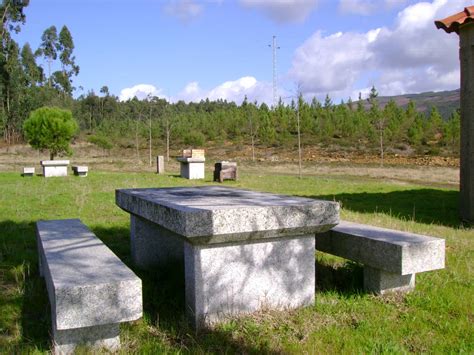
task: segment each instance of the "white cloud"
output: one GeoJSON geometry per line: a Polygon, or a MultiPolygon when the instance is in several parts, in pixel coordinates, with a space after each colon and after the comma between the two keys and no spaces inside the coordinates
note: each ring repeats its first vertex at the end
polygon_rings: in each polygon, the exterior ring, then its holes
{"type": "Polygon", "coordinates": [[[349,14],[353,14],[367,16],[372,14],[375,12],[387,9],[391,9],[403,6],[408,0],[344,0],[340,0],[339,5],[339,11],[343,13],[349,14]]]}
{"type": "Polygon", "coordinates": [[[197,17],[201,14],[203,10],[203,6],[194,0],[172,0],[164,6],[164,11],[169,15],[173,16],[177,18],[183,22],[188,22],[193,19],[197,17]]]}
{"type": "Polygon", "coordinates": [[[130,88],[126,88],[122,89],[118,99],[121,101],[126,101],[135,97],[140,100],[145,100],[148,96],[152,97],[154,96],[162,98],[167,98],[163,93],[161,89],[159,89],[152,85],[148,84],[139,84],[130,88]]]}
{"type": "Polygon", "coordinates": [[[309,39],[296,51],[293,61],[293,66],[289,75],[301,84],[301,89],[305,92],[320,93],[324,93],[341,90],[354,84],[362,68],[366,67],[372,60],[373,54],[368,50],[369,42],[369,38],[373,40],[374,32],[370,32],[370,34],[348,33],[338,33],[324,37],[321,32],[317,32],[309,39]]]}
{"type": "MultiPolygon", "coordinates": [[[[251,76],[246,76],[233,81],[227,81],[213,88],[208,90],[201,88],[198,82],[194,81],[187,84],[182,91],[175,96],[170,97],[164,94],[163,90],[149,84],[139,84],[129,88],[122,89],[118,100],[125,101],[137,97],[140,101],[154,96],[166,99],[171,102],[176,102],[182,100],[186,102],[199,102],[206,99],[213,101],[218,100],[225,100],[229,102],[233,102],[240,104],[244,99],[246,95],[249,102],[254,102],[272,104],[273,95],[271,83],[261,82],[251,76]]],[[[282,90],[280,95],[285,96],[282,90]]]]}
{"type": "Polygon", "coordinates": [[[268,16],[273,20],[279,23],[304,22],[309,15],[317,6],[319,0],[240,0],[240,4],[245,7],[258,10],[268,16]]]}
{"type": "Polygon", "coordinates": [[[324,36],[321,32],[316,32],[295,51],[289,76],[301,84],[304,91],[322,97],[329,92],[333,96],[346,97],[353,94],[365,89],[360,89],[375,85],[381,95],[390,95],[431,90],[445,90],[459,87],[458,37],[436,29],[433,20],[443,18],[457,12],[472,2],[467,0],[435,0],[431,2],[421,2],[407,7],[400,12],[393,26],[376,29],[363,33],[347,32],[324,36]]]}
{"type": "Polygon", "coordinates": [[[202,89],[197,82],[192,82],[186,85],[185,88],[172,100],[175,101],[182,100],[186,102],[198,102],[207,98],[212,101],[221,99],[230,102],[235,102],[239,105],[244,99],[246,95],[249,102],[256,101],[260,103],[264,102],[270,105],[273,97],[272,92],[272,86],[270,83],[262,82],[251,76],[246,76],[233,81],[227,81],[209,90],[202,89]]]}

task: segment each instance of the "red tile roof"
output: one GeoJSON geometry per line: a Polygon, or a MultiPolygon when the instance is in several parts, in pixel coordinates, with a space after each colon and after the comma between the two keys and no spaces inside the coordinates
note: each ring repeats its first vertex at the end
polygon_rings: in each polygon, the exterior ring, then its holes
{"type": "Polygon", "coordinates": [[[438,29],[442,28],[448,33],[455,32],[459,34],[459,29],[461,25],[469,23],[474,21],[474,6],[469,6],[464,9],[464,11],[458,13],[448,17],[442,20],[435,21],[435,24],[438,29]]]}

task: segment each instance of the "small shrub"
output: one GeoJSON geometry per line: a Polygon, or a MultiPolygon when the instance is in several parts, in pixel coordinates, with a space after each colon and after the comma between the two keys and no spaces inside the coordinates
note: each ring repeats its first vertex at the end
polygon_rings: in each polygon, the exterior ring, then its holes
{"type": "Polygon", "coordinates": [[[87,141],[105,150],[109,150],[112,149],[113,145],[111,141],[107,138],[102,136],[100,136],[93,135],[88,137],[87,141]]]}
{"type": "Polygon", "coordinates": [[[201,132],[194,131],[187,134],[184,138],[184,143],[187,145],[196,147],[200,147],[204,145],[206,139],[205,138],[204,134],[201,132]]]}
{"type": "Polygon", "coordinates": [[[63,153],[71,155],[70,143],[78,129],[78,125],[72,115],[71,111],[62,109],[55,107],[42,107],[30,113],[29,117],[24,123],[23,128],[27,141],[33,148],[41,151],[45,150],[49,150],[51,161],[58,155],[63,153]]]}

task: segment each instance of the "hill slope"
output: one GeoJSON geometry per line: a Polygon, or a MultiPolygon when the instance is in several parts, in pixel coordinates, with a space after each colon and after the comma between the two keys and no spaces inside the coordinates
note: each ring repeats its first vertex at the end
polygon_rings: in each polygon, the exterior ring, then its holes
{"type": "MultiPolygon", "coordinates": [[[[408,105],[409,101],[414,101],[418,111],[428,114],[432,106],[436,106],[442,116],[446,119],[451,115],[453,111],[459,108],[460,98],[460,91],[458,88],[457,90],[436,92],[426,92],[418,94],[409,94],[393,96],[381,96],[377,98],[379,103],[383,108],[390,100],[394,100],[398,106],[405,107],[408,105]]],[[[367,101],[364,104],[368,109],[369,105],[367,101]]]]}

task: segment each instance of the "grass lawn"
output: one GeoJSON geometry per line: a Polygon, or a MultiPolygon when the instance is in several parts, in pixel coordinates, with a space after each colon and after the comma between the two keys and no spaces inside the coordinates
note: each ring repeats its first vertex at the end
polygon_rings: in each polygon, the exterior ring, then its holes
{"type": "Polygon", "coordinates": [[[362,266],[321,253],[316,256],[317,278],[316,303],[311,306],[289,311],[265,311],[233,319],[197,334],[186,325],[184,313],[184,283],[181,266],[171,266],[167,269],[148,272],[135,269],[130,260],[129,239],[129,215],[114,204],[114,190],[118,188],[184,186],[211,184],[209,175],[204,182],[188,181],[172,175],[159,176],[151,173],[121,173],[91,172],[87,178],[23,178],[17,173],[0,173],[0,353],[45,353],[51,350],[50,338],[51,320],[45,284],[38,272],[34,225],[38,219],[79,218],[143,279],[144,316],[141,320],[121,326],[122,353],[395,353],[411,352],[446,353],[474,353],[474,230],[462,227],[457,220],[457,191],[410,184],[347,176],[306,176],[301,179],[293,176],[243,171],[238,182],[226,182],[225,185],[265,191],[341,201],[342,218],[355,221],[445,238],[447,247],[446,269],[417,275],[415,291],[407,295],[373,296],[362,291],[362,266]]]}

